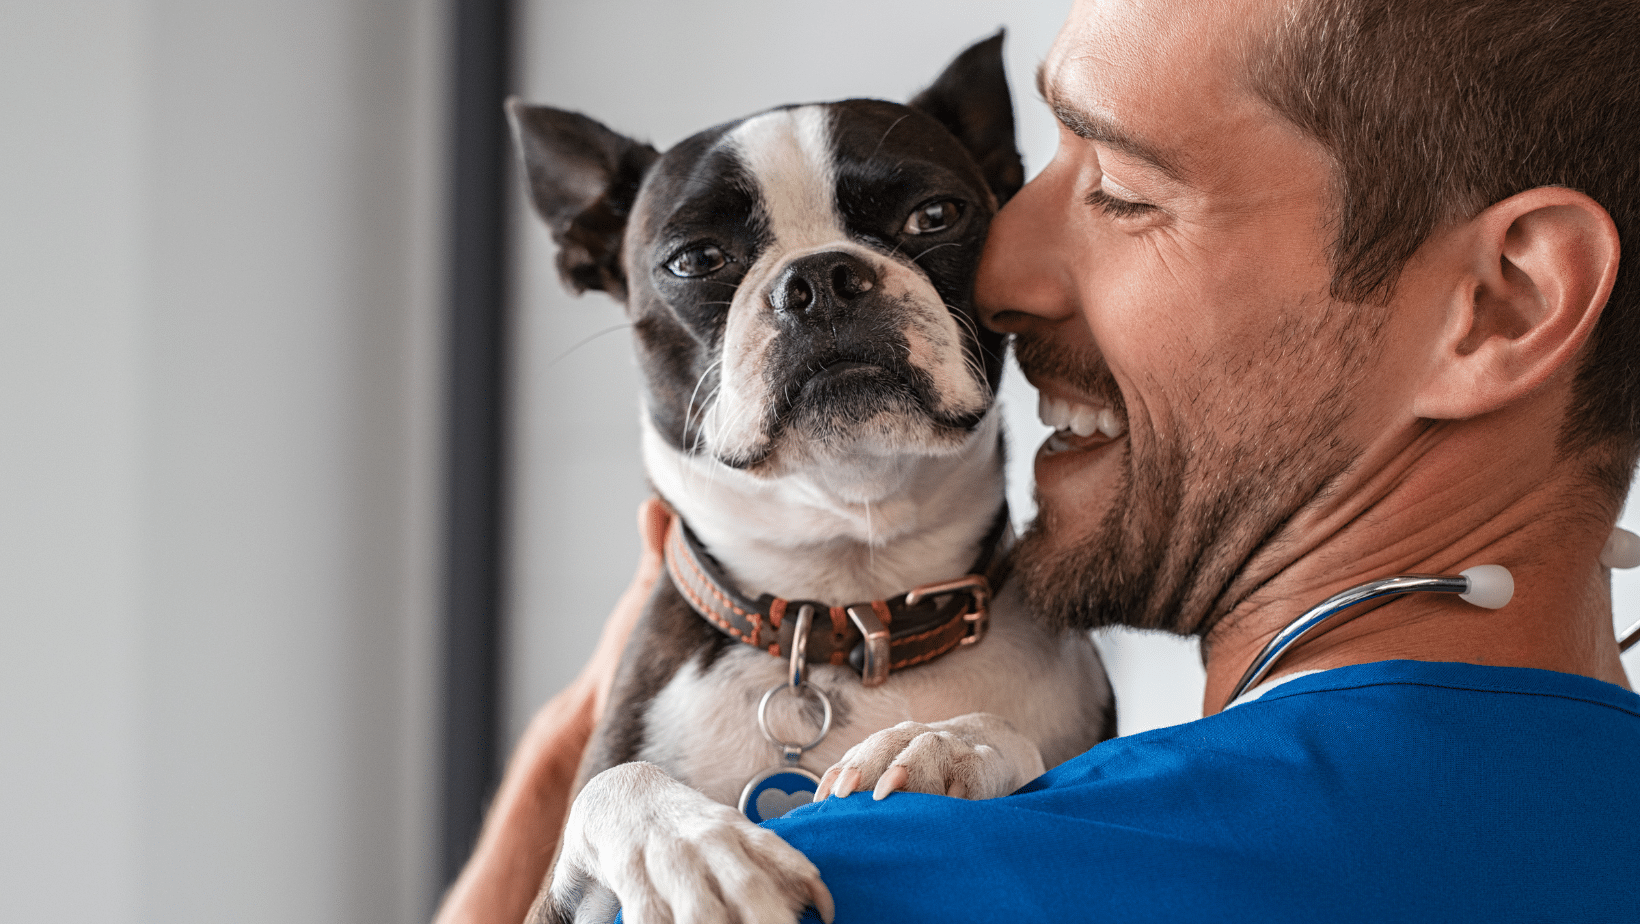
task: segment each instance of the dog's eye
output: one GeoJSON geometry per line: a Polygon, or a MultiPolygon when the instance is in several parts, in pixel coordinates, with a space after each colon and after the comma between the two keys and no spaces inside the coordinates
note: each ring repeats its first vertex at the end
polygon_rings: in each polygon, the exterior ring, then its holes
{"type": "Polygon", "coordinates": [[[927,234],[946,230],[955,224],[962,214],[962,203],[948,199],[941,199],[918,206],[909,216],[904,227],[904,232],[913,235],[927,234]]]}
{"type": "Polygon", "coordinates": [[[715,245],[706,244],[689,247],[679,252],[669,259],[665,265],[668,271],[681,278],[694,278],[706,276],[717,271],[729,262],[726,254],[715,245]]]}

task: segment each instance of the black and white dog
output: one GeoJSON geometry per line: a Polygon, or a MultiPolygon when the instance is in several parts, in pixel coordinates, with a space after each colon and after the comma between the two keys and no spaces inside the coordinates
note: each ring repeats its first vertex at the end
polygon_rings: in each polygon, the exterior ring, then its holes
{"type": "Polygon", "coordinates": [[[1088,636],[1037,624],[1008,587],[993,601],[1011,535],[1003,496],[1001,426],[993,401],[1005,344],[977,323],[972,284],[991,216],[1023,181],[998,35],[967,50],[909,106],[867,99],[780,108],[701,132],[662,154],[578,114],[508,102],[534,205],[559,245],[558,268],[569,286],[604,290],[626,304],[644,377],[643,450],[651,484],[679,515],[667,541],[668,571],[624,654],[607,715],[591,743],[554,872],[530,918],[546,921],[607,917],[611,891],[631,920],[773,920],[815,903],[829,920],[829,897],[808,860],[753,822],[820,794],[899,789],[983,798],[1002,795],[1115,732],[1109,685],[1088,636]],[[821,781],[804,768],[831,768],[821,781]]]}

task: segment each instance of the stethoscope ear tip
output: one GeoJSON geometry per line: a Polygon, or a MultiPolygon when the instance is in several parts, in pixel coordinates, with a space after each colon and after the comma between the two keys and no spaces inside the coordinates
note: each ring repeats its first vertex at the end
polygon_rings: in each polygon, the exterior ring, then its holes
{"type": "Polygon", "coordinates": [[[1640,567],[1640,536],[1621,528],[1615,528],[1600,555],[1600,562],[1603,567],[1610,569],[1627,569],[1640,567]]]}
{"type": "Polygon", "coordinates": [[[1460,594],[1460,598],[1473,605],[1488,609],[1499,609],[1508,604],[1514,594],[1514,581],[1511,573],[1505,567],[1498,565],[1480,565],[1461,571],[1460,575],[1468,580],[1469,590],[1460,594]]]}

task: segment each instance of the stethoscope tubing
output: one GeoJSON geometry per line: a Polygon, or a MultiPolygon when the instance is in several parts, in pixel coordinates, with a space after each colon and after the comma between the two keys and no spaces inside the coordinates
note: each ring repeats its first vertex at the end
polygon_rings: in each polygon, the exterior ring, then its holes
{"type": "MultiPolygon", "coordinates": [[[[1284,654],[1301,641],[1324,629],[1334,628],[1361,614],[1349,610],[1362,603],[1379,598],[1417,592],[1437,592],[1463,594],[1465,600],[1483,608],[1494,609],[1505,606],[1513,595],[1513,578],[1506,569],[1496,565],[1484,565],[1469,569],[1458,575],[1400,575],[1366,582],[1329,597],[1291,622],[1267,643],[1246,670],[1229,697],[1230,704],[1266,677],[1284,654]]],[[[1622,528],[1615,528],[1601,553],[1600,564],[1607,568],[1640,568],[1640,537],[1622,528]]],[[[1621,654],[1640,643],[1640,621],[1616,636],[1621,654]]]]}
{"type": "Polygon", "coordinates": [[[1416,592],[1468,593],[1470,586],[1469,579],[1461,575],[1450,576],[1409,574],[1383,578],[1357,585],[1330,597],[1313,607],[1289,624],[1267,643],[1247,669],[1227,700],[1232,702],[1263,679],[1287,651],[1304,639],[1315,634],[1324,627],[1331,630],[1362,614],[1349,608],[1376,599],[1416,592]]]}
{"type": "MultiPolygon", "coordinates": [[[[1266,644],[1237,683],[1228,700],[1231,704],[1266,677],[1284,654],[1301,641],[1323,630],[1335,628],[1362,614],[1350,608],[1375,599],[1417,592],[1469,593],[1472,581],[1464,575],[1443,576],[1411,574],[1378,579],[1353,587],[1327,598],[1290,623],[1266,644]]],[[[1619,652],[1625,652],[1640,642],[1640,621],[1618,636],[1619,652]]]]}

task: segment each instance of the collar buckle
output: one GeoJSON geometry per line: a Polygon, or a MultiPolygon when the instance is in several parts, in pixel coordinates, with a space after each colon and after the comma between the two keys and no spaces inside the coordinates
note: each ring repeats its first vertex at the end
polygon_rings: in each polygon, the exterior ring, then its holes
{"type": "Polygon", "coordinates": [[[988,628],[988,608],[992,593],[989,581],[984,575],[970,574],[956,580],[919,586],[905,594],[906,605],[915,605],[927,598],[963,594],[968,597],[968,604],[961,617],[968,625],[968,632],[959,643],[963,645],[972,645],[982,640],[988,628]]]}

